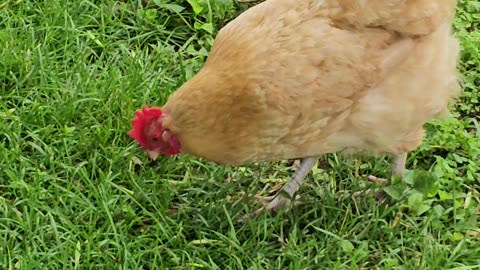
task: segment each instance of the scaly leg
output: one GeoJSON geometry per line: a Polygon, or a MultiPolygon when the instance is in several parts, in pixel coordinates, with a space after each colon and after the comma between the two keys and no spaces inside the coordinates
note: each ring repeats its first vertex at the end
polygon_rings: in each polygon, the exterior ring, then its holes
{"type": "Polygon", "coordinates": [[[286,183],[275,195],[263,198],[266,203],[265,209],[272,211],[277,211],[279,207],[281,207],[290,202],[294,197],[301,186],[304,182],[306,177],[311,170],[315,164],[317,160],[316,158],[306,158],[302,160],[300,165],[298,169],[294,174],[291,180],[286,183]]]}
{"type": "MultiPolygon", "coordinates": [[[[407,157],[407,153],[403,153],[405,154],[400,154],[394,157],[394,159],[392,163],[392,176],[403,178],[405,167],[407,157]]],[[[368,180],[375,183],[382,185],[386,185],[390,183],[390,180],[384,178],[380,178],[373,176],[368,176],[368,180]]],[[[388,196],[385,192],[381,190],[378,190],[374,192],[377,199],[380,203],[382,203],[386,201],[388,196]]],[[[371,193],[372,191],[371,189],[367,189],[369,190],[358,192],[353,193],[353,197],[357,197],[360,195],[371,193]]]]}
{"type": "MultiPolygon", "coordinates": [[[[294,174],[291,180],[286,183],[275,195],[263,198],[264,206],[256,210],[256,211],[251,214],[255,216],[259,214],[264,210],[273,211],[273,212],[277,211],[280,207],[284,206],[291,202],[291,199],[295,198],[295,196],[300,187],[304,182],[306,177],[316,163],[317,158],[306,158],[301,161],[300,166],[294,174]]],[[[244,217],[240,220],[242,221],[244,220],[249,217],[244,217]]]]}

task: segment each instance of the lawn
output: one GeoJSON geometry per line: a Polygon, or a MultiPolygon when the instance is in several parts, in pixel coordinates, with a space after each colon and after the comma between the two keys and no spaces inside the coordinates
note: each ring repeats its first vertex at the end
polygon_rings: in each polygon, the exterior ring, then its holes
{"type": "Polygon", "coordinates": [[[347,159],[334,155],[326,155],[301,189],[301,205],[291,211],[274,215],[264,214],[243,224],[237,224],[235,220],[258,207],[250,197],[258,193],[265,194],[276,185],[288,180],[292,163],[283,162],[232,168],[221,167],[192,157],[182,156],[151,162],[127,135],[133,112],[144,104],[163,104],[168,95],[194,74],[204,62],[217,30],[247,7],[229,0],[105,1],[78,0],[64,1],[2,0],[0,7],[0,269],[480,269],[480,93],[480,4],[476,1],[461,0],[454,28],[462,44],[461,72],[465,75],[464,92],[451,117],[428,124],[426,142],[409,156],[406,183],[398,183],[389,190],[394,198],[387,206],[378,206],[374,198],[369,196],[353,199],[350,194],[371,186],[365,179],[368,174],[385,175],[389,169],[389,157],[347,159]]]}

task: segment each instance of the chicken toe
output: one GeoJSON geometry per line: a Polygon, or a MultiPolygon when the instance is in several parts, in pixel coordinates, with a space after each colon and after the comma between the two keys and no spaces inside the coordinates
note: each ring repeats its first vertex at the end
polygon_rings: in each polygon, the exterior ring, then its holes
{"type": "MultiPolygon", "coordinates": [[[[252,213],[251,216],[256,216],[265,210],[272,212],[277,212],[280,208],[290,204],[293,198],[299,198],[295,195],[299,189],[304,182],[306,177],[311,170],[315,164],[317,160],[316,158],[306,158],[302,160],[300,165],[298,169],[294,174],[291,180],[286,183],[275,195],[270,196],[261,198],[263,206],[252,213]]],[[[242,222],[247,219],[251,215],[248,215],[241,218],[238,222],[242,222]]]]}
{"type": "MultiPolygon", "coordinates": [[[[259,200],[263,206],[255,211],[254,214],[255,215],[259,214],[261,211],[266,210],[272,212],[276,212],[283,207],[285,207],[289,205],[292,201],[292,199],[289,194],[285,193],[283,193],[281,189],[274,195],[266,197],[259,198],[259,200]]],[[[300,197],[296,195],[295,200],[299,198],[300,197]]]]}

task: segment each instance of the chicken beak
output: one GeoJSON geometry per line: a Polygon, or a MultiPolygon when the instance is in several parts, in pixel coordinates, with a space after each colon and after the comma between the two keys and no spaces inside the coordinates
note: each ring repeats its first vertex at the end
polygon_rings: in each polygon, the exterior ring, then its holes
{"type": "Polygon", "coordinates": [[[147,151],[147,153],[150,159],[154,161],[158,158],[159,154],[159,152],[153,151],[147,151]]]}

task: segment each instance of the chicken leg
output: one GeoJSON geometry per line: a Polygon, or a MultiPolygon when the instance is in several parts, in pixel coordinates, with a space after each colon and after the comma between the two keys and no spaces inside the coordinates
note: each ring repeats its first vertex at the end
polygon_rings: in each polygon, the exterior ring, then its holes
{"type": "Polygon", "coordinates": [[[281,207],[289,203],[295,196],[297,192],[301,186],[304,182],[306,177],[316,163],[317,158],[304,158],[301,162],[299,167],[293,176],[291,180],[286,183],[275,195],[263,198],[265,204],[264,208],[270,211],[277,211],[279,207],[281,207]]]}
{"type": "MultiPolygon", "coordinates": [[[[271,211],[277,211],[281,207],[287,205],[295,196],[300,187],[304,182],[306,177],[316,163],[317,159],[315,158],[304,158],[301,162],[300,166],[293,176],[291,180],[284,185],[275,195],[263,198],[265,205],[253,213],[255,214],[265,209],[271,211]]],[[[403,153],[395,156],[392,165],[392,176],[403,177],[406,161],[407,153],[403,153]]],[[[390,181],[384,178],[380,178],[373,176],[368,176],[369,181],[383,185],[387,185],[390,181]]],[[[375,193],[378,201],[383,202],[387,199],[387,194],[382,191],[376,191],[375,193]]]]}
{"type": "MultiPolygon", "coordinates": [[[[292,179],[285,184],[275,195],[262,198],[264,206],[258,209],[251,214],[256,217],[259,214],[264,210],[271,211],[275,212],[276,211],[283,206],[288,205],[295,196],[297,192],[301,186],[304,182],[306,177],[316,163],[317,158],[310,157],[302,159],[299,167],[293,175],[292,179]]],[[[245,216],[239,220],[241,222],[248,218],[248,216],[245,216]]]]}
{"type": "MultiPolygon", "coordinates": [[[[306,177],[316,163],[317,158],[304,158],[301,163],[298,169],[294,174],[291,180],[286,183],[275,195],[266,197],[263,198],[264,206],[258,209],[252,213],[253,217],[259,214],[264,210],[276,212],[281,207],[289,204],[296,194],[299,189],[304,182],[306,177]]],[[[407,155],[407,153],[395,155],[392,165],[392,176],[403,177],[407,155]]],[[[367,180],[384,185],[388,184],[390,181],[386,179],[373,176],[369,176],[367,180]]],[[[385,202],[388,195],[380,190],[375,192],[376,197],[379,202],[385,202]]],[[[360,195],[369,193],[373,190],[368,190],[354,193],[352,197],[356,197],[360,195]]],[[[241,218],[238,222],[243,222],[250,216],[248,215],[241,218]]]]}

